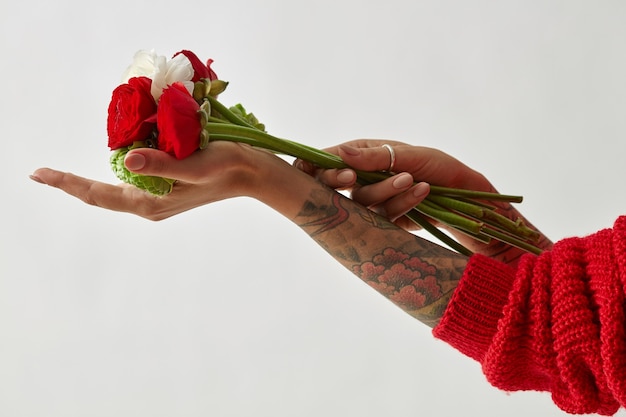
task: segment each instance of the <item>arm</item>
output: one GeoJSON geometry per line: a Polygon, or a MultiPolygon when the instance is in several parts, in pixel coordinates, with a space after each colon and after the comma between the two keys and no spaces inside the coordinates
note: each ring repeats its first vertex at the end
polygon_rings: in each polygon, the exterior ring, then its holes
{"type": "Polygon", "coordinates": [[[486,377],[491,384],[507,392],[532,390],[550,392],[554,403],[569,413],[611,415],[626,404],[626,313],[624,309],[626,276],[626,217],[619,217],[611,229],[602,230],[588,236],[563,239],[539,256],[525,255],[515,270],[481,254],[471,257],[445,314],[432,334],[480,362],[486,377]]]}
{"type": "MultiPolygon", "coordinates": [[[[406,230],[414,230],[417,226],[402,216],[413,207],[421,202],[428,193],[428,184],[481,191],[496,192],[495,188],[483,175],[450,156],[436,149],[409,145],[400,142],[384,140],[356,140],[327,149],[331,153],[339,155],[348,165],[356,169],[367,171],[385,171],[390,165],[390,152],[381,145],[388,144],[393,147],[395,155],[394,171],[398,174],[385,181],[372,185],[361,187],[355,184],[356,176],[349,170],[320,170],[313,166],[297,160],[296,166],[334,188],[350,189],[354,200],[384,215],[406,230]]],[[[487,245],[477,242],[454,230],[449,231],[465,246],[474,252],[483,254],[513,266],[517,265],[520,258],[525,252],[495,240],[487,245]]],[[[498,212],[513,220],[522,219],[528,226],[533,227],[510,203],[498,203],[498,212]]],[[[549,249],[553,243],[542,234],[537,246],[544,249],[549,249]]]]}
{"type": "MultiPolygon", "coordinates": [[[[612,229],[603,230],[587,237],[565,239],[553,245],[544,235],[542,242],[545,252],[539,256],[521,254],[515,249],[491,245],[473,248],[480,253],[470,258],[445,312],[432,334],[479,362],[489,382],[504,391],[531,390],[550,392],[555,403],[569,413],[581,414],[596,413],[610,416],[626,404],[626,313],[624,309],[626,281],[626,217],[620,217],[612,229]]],[[[390,154],[380,144],[393,143],[396,155],[396,171],[406,171],[382,183],[360,188],[354,186],[352,194],[354,199],[376,207],[392,220],[422,200],[423,194],[412,181],[419,179],[446,186],[493,191],[493,186],[481,175],[440,151],[384,141],[358,141],[329,150],[338,154],[352,167],[369,170],[384,170],[390,165],[390,154]],[[411,181],[394,182],[403,176],[409,176],[411,181]]],[[[346,171],[319,171],[303,166],[329,185],[344,188],[353,186],[354,178],[346,171]]],[[[512,218],[521,217],[513,207],[507,204],[498,208],[512,218]]]]}
{"type": "Polygon", "coordinates": [[[413,316],[432,327],[438,322],[465,266],[466,258],[407,232],[322,184],[273,155],[244,145],[215,141],[205,150],[197,152],[183,160],[177,160],[162,152],[146,148],[134,150],[127,155],[125,162],[129,170],[148,175],[163,176],[178,179],[173,192],[165,197],[155,197],[133,187],[125,185],[115,186],[48,169],[36,170],[32,179],[58,188],[90,204],[107,209],[132,213],[153,220],[161,220],[201,205],[232,197],[245,196],[254,198],[266,204],[300,227],[340,263],[413,316]]]}
{"type": "Polygon", "coordinates": [[[271,154],[233,143],[212,143],[208,148],[180,162],[156,150],[142,149],[130,152],[125,161],[129,169],[146,174],[178,178],[173,193],[163,198],[154,197],[130,186],[114,186],[48,169],[36,170],[32,179],[61,189],[91,204],[113,210],[130,212],[153,220],[161,220],[197,206],[236,196],[250,196],[269,205],[299,226],[347,268],[414,317],[434,327],[435,335],[481,363],[491,383],[505,390],[550,390],[557,405],[571,412],[597,412],[610,414],[626,403],[626,350],[623,279],[626,263],[623,253],[626,240],[626,218],[616,224],[617,234],[605,230],[591,238],[567,240],[539,257],[531,255],[522,257],[519,267],[514,269],[488,257],[476,255],[469,259],[421,239],[315,181],[312,177],[296,170],[271,154]]]}

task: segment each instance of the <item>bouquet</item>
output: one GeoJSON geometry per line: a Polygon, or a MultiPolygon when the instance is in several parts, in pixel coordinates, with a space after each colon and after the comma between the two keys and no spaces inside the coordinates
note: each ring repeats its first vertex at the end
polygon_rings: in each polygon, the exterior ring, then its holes
{"type": "MultiPolygon", "coordinates": [[[[322,168],[346,168],[346,164],[336,155],[286,139],[278,138],[266,132],[264,125],[240,104],[228,107],[218,101],[218,96],[225,91],[228,83],[220,79],[211,68],[212,60],[203,63],[193,52],[186,50],[178,52],[170,60],[151,51],[138,51],[132,63],[124,73],[122,83],[113,92],[108,111],[107,129],[109,147],[113,152],[110,158],[111,167],[119,179],[158,196],[163,196],[171,192],[175,185],[174,179],[140,175],[127,170],[124,164],[125,155],[132,149],[140,147],[156,148],[181,159],[207,147],[209,141],[221,140],[240,142],[310,162],[322,168]]],[[[538,233],[525,225],[521,220],[513,221],[497,213],[489,201],[521,202],[523,197],[441,187],[431,184],[431,191],[425,200],[405,215],[453,249],[470,256],[469,250],[433,225],[433,220],[462,232],[486,244],[493,238],[534,253],[541,251],[532,244],[540,237],[538,233]]],[[[357,171],[358,183],[369,184],[380,181],[393,174],[386,172],[367,172],[357,171]]]]}

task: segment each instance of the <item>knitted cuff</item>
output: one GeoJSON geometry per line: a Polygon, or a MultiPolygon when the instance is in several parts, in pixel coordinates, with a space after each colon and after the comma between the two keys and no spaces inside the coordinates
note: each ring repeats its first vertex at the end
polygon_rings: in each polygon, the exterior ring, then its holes
{"type": "Polygon", "coordinates": [[[433,335],[449,344],[464,354],[480,362],[483,358],[492,340],[495,333],[515,277],[515,270],[505,264],[482,255],[475,253],[469,260],[463,275],[440,322],[433,330],[433,335]]]}

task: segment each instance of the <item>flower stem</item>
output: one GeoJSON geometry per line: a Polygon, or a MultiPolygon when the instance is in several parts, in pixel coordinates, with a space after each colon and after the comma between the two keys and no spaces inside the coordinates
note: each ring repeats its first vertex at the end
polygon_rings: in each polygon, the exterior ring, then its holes
{"type": "Polygon", "coordinates": [[[538,255],[542,253],[541,249],[518,238],[502,233],[490,228],[486,228],[483,232],[484,233],[510,245],[538,255]]]}
{"type": "Polygon", "coordinates": [[[431,185],[431,193],[441,195],[452,197],[469,197],[475,199],[483,199],[495,201],[506,201],[516,203],[520,203],[524,200],[522,196],[507,195],[491,192],[483,192],[470,190],[451,188],[436,186],[431,185]]]}
{"type": "Polygon", "coordinates": [[[253,126],[243,119],[231,111],[218,100],[210,95],[204,98],[210,103],[212,111],[215,111],[220,114],[227,120],[235,125],[248,127],[252,129],[258,130],[253,126]]]}
{"type": "Polygon", "coordinates": [[[258,146],[277,152],[306,160],[325,168],[346,168],[347,166],[338,156],[319,150],[302,145],[291,141],[278,138],[252,127],[247,127],[229,124],[207,122],[204,128],[209,132],[209,136],[214,138],[218,135],[226,135],[233,138],[237,137],[248,140],[252,140],[258,146]]]}
{"type": "Polygon", "coordinates": [[[445,224],[464,231],[474,234],[478,234],[481,232],[483,224],[479,222],[457,214],[433,202],[427,198],[414,209],[445,224]]]}
{"type": "MultiPolygon", "coordinates": [[[[472,252],[428,221],[427,217],[470,236],[483,243],[488,243],[492,237],[533,253],[542,252],[525,240],[536,240],[538,233],[524,225],[521,221],[515,222],[494,212],[495,207],[487,205],[485,201],[503,201],[517,203],[523,201],[521,196],[507,195],[491,192],[484,192],[435,186],[431,185],[429,194],[424,201],[407,213],[407,217],[454,250],[469,256],[472,252]]],[[[212,97],[206,97],[211,106],[211,113],[219,117],[209,117],[203,127],[209,135],[209,140],[221,140],[245,143],[277,153],[299,158],[325,169],[340,169],[349,167],[339,156],[293,141],[276,137],[254,126],[212,97]]],[[[393,176],[387,172],[370,172],[355,170],[358,182],[363,185],[379,182],[393,176]]]]}
{"type": "Polygon", "coordinates": [[[469,249],[445,233],[429,222],[426,217],[416,210],[412,210],[405,215],[405,216],[421,227],[443,243],[447,245],[452,249],[468,257],[474,254],[469,249]]]}
{"type": "Polygon", "coordinates": [[[450,210],[456,211],[500,229],[507,232],[535,241],[539,238],[539,233],[527,227],[520,221],[514,221],[497,213],[493,210],[489,209],[470,203],[452,198],[439,195],[431,195],[430,200],[450,210]]]}

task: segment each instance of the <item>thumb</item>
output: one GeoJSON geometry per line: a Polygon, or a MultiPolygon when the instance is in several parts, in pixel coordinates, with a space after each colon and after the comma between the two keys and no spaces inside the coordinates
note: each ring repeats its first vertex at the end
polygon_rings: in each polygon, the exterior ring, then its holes
{"type": "Polygon", "coordinates": [[[205,149],[196,151],[184,159],[178,159],[164,151],[150,148],[139,148],[131,150],[125,155],[124,164],[126,168],[133,173],[149,176],[173,179],[194,184],[213,175],[227,175],[229,170],[237,168],[242,164],[243,152],[249,152],[250,148],[229,142],[214,141],[205,149]]]}
{"type": "Polygon", "coordinates": [[[132,172],[144,175],[164,177],[173,178],[177,178],[176,173],[177,159],[165,152],[149,148],[141,148],[129,151],[125,157],[124,164],[127,169],[132,172]]]}

